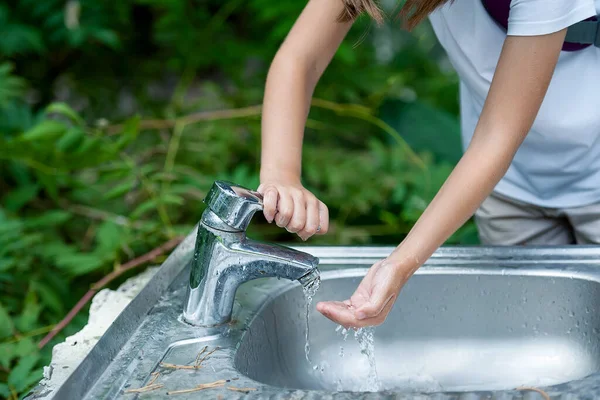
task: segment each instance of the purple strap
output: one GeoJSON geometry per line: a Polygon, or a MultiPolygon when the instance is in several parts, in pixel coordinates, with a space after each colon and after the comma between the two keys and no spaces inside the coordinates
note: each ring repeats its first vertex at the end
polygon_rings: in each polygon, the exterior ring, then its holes
{"type": "MultiPolygon", "coordinates": [[[[506,31],[508,27],[508,21],[509,17],[511,0],[482,0],[482,4],[492,18],[506,31]]],[[[591,45],[589,44],[572,43],[564,41],[565,42],[562,48],[563,51],[573,51],[580,50],[591,45]]],[[[598,19],[594,16],[585,20],[587,21],[595,21],[598,19]]]]}

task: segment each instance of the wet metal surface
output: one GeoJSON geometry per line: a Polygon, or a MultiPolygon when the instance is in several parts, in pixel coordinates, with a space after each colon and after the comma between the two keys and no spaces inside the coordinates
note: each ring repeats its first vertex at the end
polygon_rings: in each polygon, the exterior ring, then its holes
{"type": "Polygon", "coordinates": [[[371,393],[357,391],[368,373],[368,361],[350,332],[345,340],[338,327],[314,311],[316,301],[327,299],[345,299],[354,289],[370,265],[391,252],[389,247],[300,248],[321,259],[322,282],[310,315],[310,364],[304,356],[305,306],[302,290],[298,282],[265,278],[245,283],[239,289],[235,299],[232,324],[217,328],[194,327],[184,322],[181,315],[189,273],[188,268],[192,247],[187,239],[183,246],[174,252],[151,282],[120,316],[83,363],[56,394],[55,399],[195,399],[202,398],[343,399],[543,399],[539,393],[514,388],[521,386],[534,386],[544,390],[554,399],[600,399],[600,249],[591,247],[545,248],[441,248],[407,284],[385,324],[374,329],[374,354],[382,391],[371,393]],[[221,379],[230,380],[224,386],[185,394],[167,395],[167,392],[191,388],[221,379]],[[197,369],[170,369],[165,364],[194,365],[197,355],[206,347],[211,351],[218,347],[197,369]],[[130,389],[142,387],[151,381],[155,372],[160,373],[155,382],[164,386],[146,393],[124,393],[130,389]],[[228,387],[255,388],[247,394],[231,391],[228,387]]]}

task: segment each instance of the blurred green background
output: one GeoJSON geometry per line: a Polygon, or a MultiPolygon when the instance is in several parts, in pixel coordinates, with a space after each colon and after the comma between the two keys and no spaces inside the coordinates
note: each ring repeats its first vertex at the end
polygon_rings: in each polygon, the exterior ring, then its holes
{"type": "MultiPolygon", "coordinates": [[[[52,345],[78,330],[87,322],[84,311],[41,352],[36,344],[62,318],[92,284],[127,261],[149,251],[172,237],[188,234],[203,212],[202,198],[215,179],[226,179],[255,189],[258,185],[260,146],[260,105],[269,63],[306,2],[302,1],[276,2],[265,0],[43,0],[3,1],[0,10],[0,397],[15,399],[23,396],[42,377],[42,367],[49,363],[52,345]]],[[[409,231],[461,155],[458,115],[457,79],[426,21],[411,34],[401,30],[396,19],[379,28],[362,17],[351,31],[318,85],[306,132],[303,177],[305,185],[331,208],[331,234],[309,240],[309,244],[398,244],[409,231]]],[[[248,235],[263,240],[298,243],[299,238],[256,217],[248,235]]],[[[471,221],[449,239],[449,243],[476,244],[476,231],[471,221]]],[[[132,275],[124,274],[113,286],[132,275]]]]}

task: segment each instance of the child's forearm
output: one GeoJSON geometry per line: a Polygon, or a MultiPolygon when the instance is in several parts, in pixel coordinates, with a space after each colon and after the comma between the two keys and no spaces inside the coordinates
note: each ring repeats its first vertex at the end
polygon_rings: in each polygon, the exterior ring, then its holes
{"type": "Polygon", "coordinates": [[[512,151],[499,149],[498,145],[490,141],[486,143],[477,143],[468,149],[447,180],[407,236],[389,258],[400,266],[407,278],[423,263],[461,226],[471,217],[481,203],[491,192],[508,168],[513,155],[512,151]]]}
{"type": "Polygon", "coordinates": [[[564,40],[565,30],[553,34],[529,37],[507,37],[483,111],[469,147],[445,183],[409,234],[389,258],[398,265],[401,276],[408,277],[472,215],[484,199],[488,196],[507,170],[514,155],[530,129],[541,105],[549,84],[564,40]]]}
{"type": "Polygon", "coordinates": [[[292,59],[281,56],[274,60],[268,75],[265,91],[262,118],[262,144],[261,167],[261,181],[272,179],[299,180],[301,172],[301,164],[302,146],[304,129],[310,105],[310,101],[316,82],[311,78],[308,68],[292,59]]]}
{"type": "Polygon", "coordinates": [[[337,18],[344,9],[343,1],[339,0],[309,0],[278,52],[270,68],[267,80],[263,104],[261,178],[261,182],[282,180],[289,183],[300,180],[303,133],[310,106],[310,101],[317,83],[352,24],[352,22],[337,23],[337,18]]]}

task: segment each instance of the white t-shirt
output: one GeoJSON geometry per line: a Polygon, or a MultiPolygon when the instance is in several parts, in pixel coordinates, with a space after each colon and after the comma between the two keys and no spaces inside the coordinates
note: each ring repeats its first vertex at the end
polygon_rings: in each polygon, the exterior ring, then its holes
{"type": "MultiPolygon", "coordinates": [[[[575,207],[600,202],[600,48],[592,46],[572,52],[562,51],[548,91],[532,128],[515,156],[507,173],[495,188],[496,192],[518,200],[546,207],[575,207]]],[[[480,0],[455,0],[439,8],[429,17],[438,38],[460,78],[461,125],[464,149],[469,144],[488,92],[505,37],[507,33],[488,15],[480,0]]],[[[594,15],[600,14],[600,0],[512,0],[508,29],[508,34],[524,36],[553,33],[594,15]]]]}

